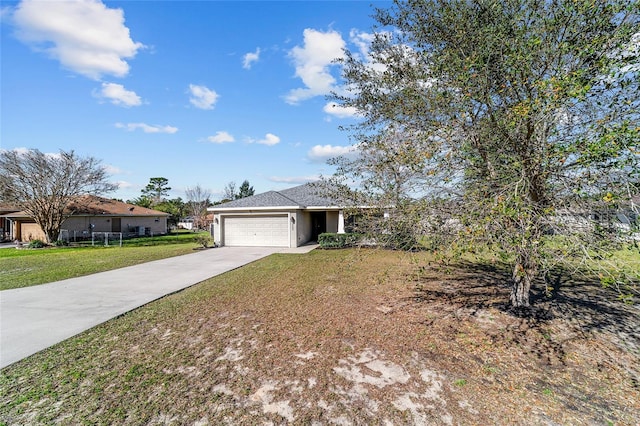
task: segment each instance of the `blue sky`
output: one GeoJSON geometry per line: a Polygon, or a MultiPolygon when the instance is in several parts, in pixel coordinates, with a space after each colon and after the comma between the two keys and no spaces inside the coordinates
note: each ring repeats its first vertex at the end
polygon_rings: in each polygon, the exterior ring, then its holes
{"type": "Polygon", "coordinates": [[[331,107],[325,96],[332,90],[341,91],[340,68],[330,61],[342,54],[342,47],[365,55],[373,23],[373,6],[388,7],[390,2],[350,1],[92,1],[26,1],[2,1],[0,150],[33,148],[52,153],[62,149],[101,159],[121,188],[111,196],[126,199],[137,197],[151,177],[167,177],[172,188],[170,197],[184,197],[184,188],[199,185],[211,191],[214,200],[219,198],[227,182],[249,180],[257,192],[287,188],[333,172],[326,158],[347,152],[351,143],[347,133],[337,128],[358,119],[349,111],[331,107]]]}

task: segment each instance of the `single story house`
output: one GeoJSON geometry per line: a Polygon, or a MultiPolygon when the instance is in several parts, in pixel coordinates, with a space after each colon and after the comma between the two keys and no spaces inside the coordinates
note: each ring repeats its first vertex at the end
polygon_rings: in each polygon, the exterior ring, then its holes
{"type": "Polygon", "coordinates": [[[205,218],[199,217],[190,216],[182,218],[178,221],[177,226],[179,228],[196,231],[196,230],[209,229],[211,224],[213,221],[213,214],[207,214],[205,218]]]}
{"type": "MultiPolygon", "coordinates": [[[[167,213],[138,206],[111,199],[90,195],[86,195],[77,198],[69,207],[69,217],[62,223],[62,228],[71,240],[90,237],[92,232],[122,232],[123,237],[138,235],[155,235],[167,233],[167,213]]],[[[28,213],[21,211],[5,213],[2,217],[9,222],[9,237],[13,240],[28,241],[36,239],[44,239],[44,232],[28,213]]]]}
{"type": "Polygon", "coordinates": [[[317,188],[312,184],[306,184],[279,191],[271,191],[235,200],[208,208],[213,214],[213,235],[215,243],[225,246],[255,246],[298,247],[310,241],[317,241],[318,235],[325,232],[338,233],[345,233],[343,208],[337,202],[319,194],[317,188]]]}

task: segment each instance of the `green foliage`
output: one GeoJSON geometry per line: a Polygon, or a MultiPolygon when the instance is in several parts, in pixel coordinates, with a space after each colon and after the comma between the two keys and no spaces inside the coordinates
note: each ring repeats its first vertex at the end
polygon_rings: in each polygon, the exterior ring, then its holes
{"type": "Polygon", "coordinates": [[[359,182],[359,189],[348,194],[362,201],[358,204],[392,209],[388,229],[403,242],[406,236],[425,230],[442,234],[430,241],[470,249],[483,246],[500,251],[514,262],[512,305],[529,307],[529,288],[537,275],[572,258],[556,255],[544,245],[546,234],[565,235],[580,249],[571,253],[580,257],[597,249],[609,250],[603,240],[620,240],[621,232],[602,232],[601,220],[588,217],[588,212],[631,208],[631,199],[640,193],[640,110],[637,36],[640,32],[640,9],[638,1],[577,2],[573,1],[470,2],[458,0],[395,1],[390,8],[376,10],[379,26],[396,30],[377,32],[368,56],[348,52],[342,62],[349,93],[333,97],[343,106],[357,109],[364,118],[350,128],[359,154],[357,158],[338,158],[334,183],[359,182]]]}
{"type": "Polygon", "coordinates": [[[153,206],[154,206],[162,202],[168,195],[171,189],[168,185],[168,179],[163,177],[152,177],[146,187],[141,190],[143,196],[151,200],[153,206]]]}
{"type": "Polygon", "coordinates": [[[321,248],[325,249],[336,248],[343,248],[350,247],[356,245],[360,241],[362,237],[360,234],[350,233],[323,233],[318,236],[318,242],[321,248]]]}
{"type": "Polygon", "coordinates": [[[29,248],[42,248],[46,246],[46,245],[44,241],[38,239],[34,239],[29,242],[27,246],[29,248]]]}
{"type": "Polygon", "coordinates": [[[200,233],[196,238],[196,242],[204,248],[208,248],[209,246],[213,241],[213,240],[209,234],[205,233],[200,233]]]}
{"type": "Polygon", "coordinates": [[[187,206],[180,197],[174,199],[168,200],[164,200],[158,204],[154,206],[154,209],[170,214],[167,221],[170,226],[176,226],[180,219],[184,217],[187,211],[187,206]]]}
{"type": "Polygon", "coordinates": [[[153,206],[153,200],[149,197],[145,195],[129,200],[127,200],[127,203],[136,205],[142,207],[148,208],[152,208],[153,206]]]}
{"type": "Polygon", "coordinates": [[[236,198],[239,199],[251,196],[253,196],[255,192],[253,188],[250,184],[248,180],[244,180],[239,189],[239,193],[237,194],[236,198]]]}

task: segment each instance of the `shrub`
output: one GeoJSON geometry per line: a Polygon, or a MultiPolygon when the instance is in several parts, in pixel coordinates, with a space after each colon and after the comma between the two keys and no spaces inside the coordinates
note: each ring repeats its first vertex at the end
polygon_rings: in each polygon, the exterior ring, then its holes
{"type": "Polygon", "coordinates": [[[45,247],[46,244],[41,240],[37,239],[33,239],[35,240],[31,240],[28,245],[28,248],[41,248],[45,247]]]}
{"type": "Polygon", "coordinates": [[[204,233],[196,236],[195,241],[199,244],[204,248],[207,248],[213,241],[210,235],[208,234],[204,234],[204,233]]]}
{"type": "Polygon", "coordinates": [[[343,248],[352,246],[356,244],[361,238],[361,234],[349,233],[323,233],[318,236],[318,242],[321,248],[327,249],[330,248],[343,248]]]}

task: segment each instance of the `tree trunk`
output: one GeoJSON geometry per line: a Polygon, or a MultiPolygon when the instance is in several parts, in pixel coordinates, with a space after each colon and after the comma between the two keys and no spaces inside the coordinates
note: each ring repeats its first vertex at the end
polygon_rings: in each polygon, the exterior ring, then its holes
{"type": "Polygon", "coordinates": [[[48,244],[51,244],[57,240],[59,232],[59,230],[58,230],[50,228],[44,230],[46,241],[44,241],[48,244]]]}
{"type": "Polygon", "coordinates": [[[512,278],[512,288],[510,298],[512,308],[530,308],[530,290],[533,279],[536,273],[536,267],[529,262],[518,260],[515,265],[512,278]]]}

